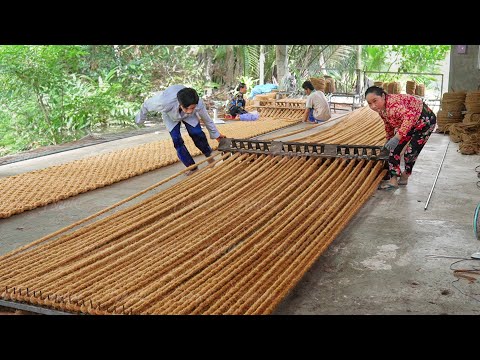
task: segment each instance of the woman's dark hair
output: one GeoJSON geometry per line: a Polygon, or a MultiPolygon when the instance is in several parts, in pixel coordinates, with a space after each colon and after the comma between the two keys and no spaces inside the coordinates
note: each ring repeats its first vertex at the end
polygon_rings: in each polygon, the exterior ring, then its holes
{"type": "Polygon", "coordinates": [[[310,80],[309,82],[308,80],[306,81],[302,84],[302,88],[306,90],[307,89],[309,89],[313,91],[314,89],[314,87],[310,80]]]}
{"type": "Polygon", "coordinates": [[[198,94],[195,89],[191,88],[182,88],[177,94],[177,98],[181,106],[185,107],[186,108],[193,104],[197,105],[199,101],[199,97],[198,94]]]}
{"type": "Polygon", "coordinates": [[[239,83],[236,89],[236,91],[240,91],[241,88],[245,88],[246,86],[246,84],[244,83],[239,83]]]}
{"type": "Polygon", "coordinates": [[[368,94],[373,93],[378,96],[382,96],[382,94],[385,94],[386,97],[387,93],[381,88],[377,86],[372,86],[368,88],[365,93],[365,98],[368,94]]]}

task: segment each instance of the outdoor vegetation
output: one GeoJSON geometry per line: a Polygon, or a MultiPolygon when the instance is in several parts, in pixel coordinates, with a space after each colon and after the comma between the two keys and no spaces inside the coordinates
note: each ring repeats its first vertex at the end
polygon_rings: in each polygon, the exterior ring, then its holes
{"type": "MultiPolygon", "coordinates": [[[[101,132],[111,128],[122,129],[135,128],[133,117],[146,98],[170,85],[181,83],[194,88],[202,95],[211,95],[220,90],[231,91],[239,81],[246,82],[250,89],[261,82],[270,83],[283,74],[276,66],[280,61],[287,62],[288,70],[295,78],[298,89],[309,76],[321,76],[327,74],[335,78],[337,87],[343,91],[355,91],[358,45],[287,45],[286,58],[280,59],[277,45],[191,45],[187,46],[163,45],[2,45],[0,49],[0,156],[23,151],[46,145],[60,144],[78,139],[91,132],[101,132]]],[[[438,72],[440,64],[445,58],[450,46],[402,45],[376,46],[362,45],[361,50],[362,70],[408,72],[438,72]]],[[[428,76],[418,76],[411,79],[427,84],[439,80],[428,76]]],[[[395,74],[380,74],[374,80],[387,81],[396,81],[395,74]]]]}

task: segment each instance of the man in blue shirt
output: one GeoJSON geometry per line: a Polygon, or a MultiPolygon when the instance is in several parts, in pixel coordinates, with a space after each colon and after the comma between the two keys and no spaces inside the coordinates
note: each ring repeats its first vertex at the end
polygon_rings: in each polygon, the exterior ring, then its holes
{"type": "Polygon", "coordinates": [[[189,135],[192,139],[197,147],[206,157],[210,156],[212,151],[205,134],[202,130],[199,119],[202,119],[210,135],[210,138],[218,141],[225,136],[220,133],[213,121],[208,114],[204,103],[193,88],[188,88],[183,85],[172,85],[163,91],[156,94],[144,102],[139,112],[134,119],[137,124],[142,124],[146,119],[147,112],[153,111],[160,112],[165,125],[171,136],[179,158],[186,167],[196,164],[185,145],[180,132],[180,126],[183,121],[189,135]]]}

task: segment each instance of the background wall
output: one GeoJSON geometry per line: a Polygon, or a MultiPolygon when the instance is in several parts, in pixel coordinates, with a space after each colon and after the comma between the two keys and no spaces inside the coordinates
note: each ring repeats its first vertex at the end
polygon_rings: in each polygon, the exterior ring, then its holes
{"type": "Polygon", "coordinates": [[[450,67],[449,76],[448,91],[458,91],[463,90],[468,91],[477,90],[480,85],[479,53],[479,45],[465,45],[465,53],[459,53],[458,45],[452,45],[450,55],[450,67]]]}

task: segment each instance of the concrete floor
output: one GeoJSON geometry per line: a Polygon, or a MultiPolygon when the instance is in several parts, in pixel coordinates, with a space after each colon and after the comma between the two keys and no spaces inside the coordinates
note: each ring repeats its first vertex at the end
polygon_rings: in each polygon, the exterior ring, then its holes
{"type": "MultiPolygon", "coordinates": [[[[445,160],[427,210],[423,210],[449,138],[440,134],[433,134],[418,159],[408,186],[394,191],[377,191],[336,239],[279,306],[274,314],[480,314],[480,287],[478,282],[469,283],[466,279],[457,280],[449,266],[458,259],[432,257],[427,255],[452,256],[466,258],[480,250],[480,242],[473,237],[473,212],[480,199],[480,189],[476,186],[477,176],[474,170],[480,163],[480,156],[461,155],[457,150],[459,145],[450,142],[445,160]]],[[[0,254],[3,254],[68,225],[113,204],[183,169],[181,162],[43,207],[15,215],[7,219],[0,219],[0,254]]],[[[138,136],[29,160],[0,167],[0,177],[26,172],[106,152],[169,137],[166,132],[138,136]]],[[[469,260],[455,264],[456,268],[466,269],[480,265],[480,260],[469,260]]],[[[309,125],[299,124],[273,133],[284,134],[309,125]]],[[[160,191],[183,179],[183,175],[154,191],[160,191]]],[[[195,160],[203,160],[202,155],[195,160]]]]}
{"type": "MultiPolygon", "coordinates": [[[[420,155],[407,186],[394,191],[377,191],[307,273],[297,286],[276,310],[275,314],[480,314],[480,282],[469,284],[466,279],[457,280],[449,266],[460,259],[435,257],[427,255],[453,256],[467,259],[480,249],[480,241],[475,239],[473,231],[473,216],[475,208],[480,201],[480,189],[476,186],[477,176],[474,170],[476,165],[480,164],[480,156],[461,155],[457,150],[459,145],[450,142],[444,162],[427,209],[424,208],[446,147],[449,141],[448,136],[433,134],[420,155]]],[[[466,260],[454,265],[454,269],[480,268],[480,260],[466,260]]]]}

